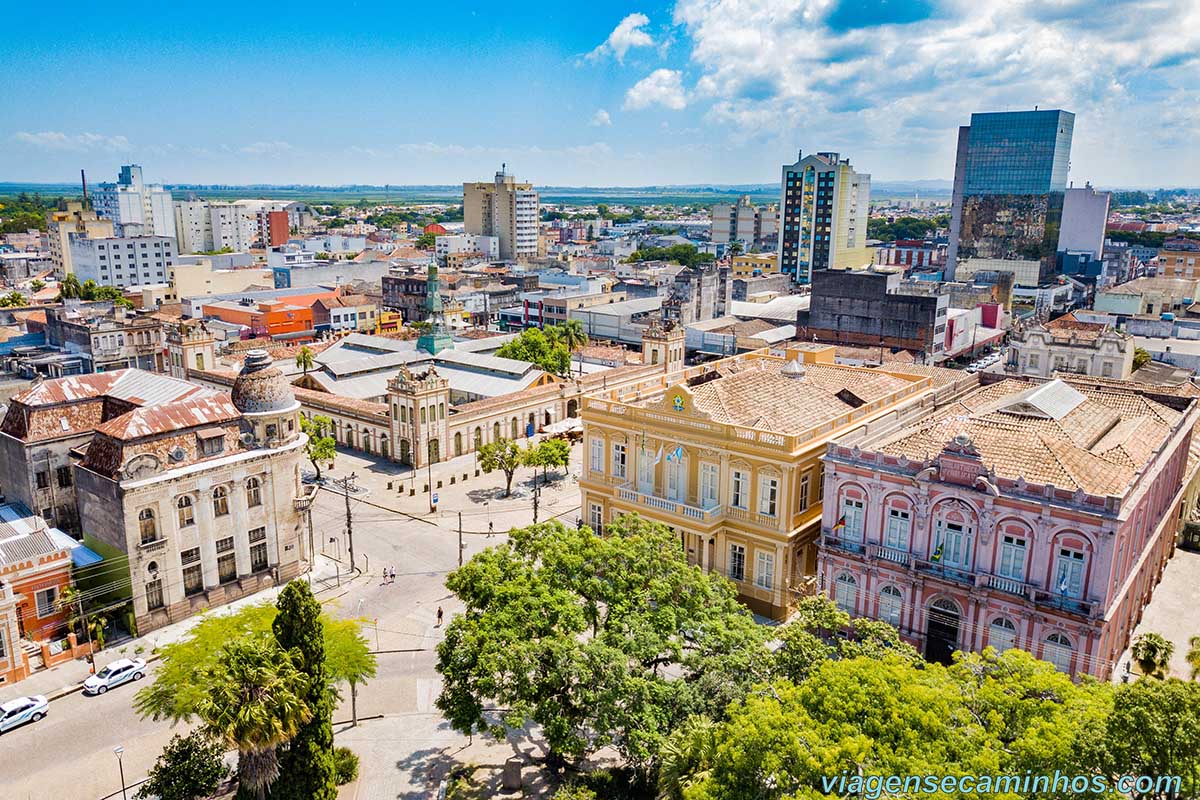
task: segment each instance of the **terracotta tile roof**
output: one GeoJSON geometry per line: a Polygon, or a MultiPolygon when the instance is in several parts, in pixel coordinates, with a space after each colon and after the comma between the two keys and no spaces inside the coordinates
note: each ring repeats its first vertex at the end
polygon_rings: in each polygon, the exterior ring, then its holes
{"type": "Polygon", "coordinates": [[[1008,378],[977,389],[912,426],[888,436],[877,447],[885,452],[918,460],[934,457],[957,434],[969,437],[990,469],[1003,477],[1084,490],[1097,495],[1122,495],[1129,487],[1137,471],[1147,464],[1181,419],[1181,412],[1129,388],[1096,388],[1090,380],[1037,384],[1053,394],[1058,386],[1070,386],[1067,403],[1055,398],[1046,403],[1029,402],[1031,383],[1008,378]]]}
{"type": "MultiPolygon", "coordinates": [[[[878,362],[880,358],[880,347],[869,347],[845,345],[836,345],[835,357],[850,360],[878,362]]],[[[911,351],[903,350],[892,352],[889,348],[883,347],[883,363],[891,364],[895,363],[904,364],[914,363],[916,357],[911,351]]]]}

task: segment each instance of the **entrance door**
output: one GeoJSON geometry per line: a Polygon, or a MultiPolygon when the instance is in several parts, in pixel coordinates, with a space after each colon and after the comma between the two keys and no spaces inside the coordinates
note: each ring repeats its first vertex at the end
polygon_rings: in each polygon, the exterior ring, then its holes
{"type": "Polygon", "coordinates": [[[19,604],[16,608],[16,617],[19,637],[24,638],[25,636],[25,626],[23,616],[23,610],[19,604]]]}
{"type": "Polygon", "coordinates": [[[958,642],[960,623],[960,616],[957,606],[949,600],[939,599],[928,608],[927,613],[925,650],[924,655],[928,661],[946,664],[951,664],[953,652],[958,649],[958,642]]]}

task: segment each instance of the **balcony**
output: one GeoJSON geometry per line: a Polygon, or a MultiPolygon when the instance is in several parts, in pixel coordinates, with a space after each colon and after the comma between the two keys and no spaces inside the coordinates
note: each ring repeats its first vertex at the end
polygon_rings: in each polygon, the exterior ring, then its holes
{"type": "Polygon", "coordinates": [[[822,546],[845,553],[849,553],[862,555],[867,552],[867,547],[863,543],[848,540],[832,536],[827,534],[822,538],[822,546]]]}
{"type": "Polygon", "coordinates": [[[911,554],[907,551],[880,545],[871,545],[869,548],[871,556],[878,559],[887,561],[904,567],[908,566],[912,558],[911,554]]]}
{"type": "Polygon", "coordinates": [[[1087,601],[1063,596],[1055,593],[1037,590],[1034,594],[1034,602],[1039,605],[1086,617],[1092,617],[1095,604],[1087,601]]]}
{"type": "Polygon", "coordinates": [[[1031,585],[1015,579],[985,573],[977,576],[977,585],[1027,599],[1032,598],[1036,588],[1031,585]]]}
{"type": "Polygon", "coordinates": [[[945,580],[969,586],[976,586],[976,580],[969,569],[962,568],[938,562],[918,559],[914,559],[914,564],[917,570],[927,573],[945,580]]]}
{"type": "Polygon", "coordinates": [[[766,514],[749,509],[732,506],[728,506],[725,513],[728,518],[740,520],[764,527],[774,529],[779,527],[779,518],[774,515],[766,514]]]}
{"type": "Polygon", "coordinates": [[[166,549],[166,538],[158,538],[154,540],[141,543],[137,547],[139,554],[146,555],[157,553],[166,549]]]}
{"type": "Polygon", "coordinates": [[[709,508],[700,507],[654,495],[640,492],[628,485],[618,487],[617,492],[619,498],[624,501],[707,524],[716,520],[722,516],[722,510],[720,506],[716,506],[709,508]]]}

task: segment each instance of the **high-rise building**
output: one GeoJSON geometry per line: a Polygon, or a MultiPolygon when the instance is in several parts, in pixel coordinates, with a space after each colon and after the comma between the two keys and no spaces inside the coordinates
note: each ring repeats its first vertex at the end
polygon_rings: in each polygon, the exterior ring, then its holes
{"type": "Polygon", "coordinates": [[[51,211],[47,216],[49,252],[57,275],[62,278],[74,272],[71,248],[71,237],[104,238],[114,236],[114,227],[111,219],[101,219],[92,208],[85,208],[83,203],[74,201],[67,203],[67,211],[51,211]]]}
{"type": "Polygon", "coordinates": [[[954,281],[960,267],[967,266],[968,274],[987,272],[1009,272],[1020,275],[1038,274],[1042,280],[1054,271],[1075,115],[1062,109],[972,114],[970,124],[959,128],[946,278],[954,281]]]}
{"type": "Polygon", "coordinates": [[[137,236],[94,238],[72,234],[69,247],[74,273],[81,283],[91,279],[100,285],[115,286],[123,289],[133,286],[170,283],[176,255],[174,237],[150,236],[137,236]]]}
{"type": "Polygon", "coordinates": [[[536,257],[539,253],[539,196],[530,183],[519,183],[501,167],[493,182],[463,183],[464,205],[464,228],[466,233],[481,236],[496,236],[499,241],[499,257],[504,260],[522,260],[536,257]]]}
{"type": "Polygon", "coordinates": [[[734,204],[715,204],[711,211],[712,228],[711,233],[711,242],[719,244],[737,241],[748,247],[775,248],[778,229],[778,209],[772,205],[757,207],[752,204],[749,196],[743,196],[734,204]]]}
{"type": "Polygon", "coordinates": [[[237,252],[247,251],[260,241],[256,220],[256,211],[238,202],[218,202],[191,199],[174,202],[174,210],[180,253],[199,253],[226,249],[237,252]]]}
{"type": "Polygon", "coordinates": [[[848,159],[842,159],[838,153],[826,152],[805,157],[800,153],[797,162],[782,167],[780,216],[778,243],[781,271],[792,276],[795,283],[810,283],[813,271],[821,269],[853,269],[868,266],[872,261],[872,253],[866,245],[868,212],[870,197],[870,175],[855,172],[848,159]]]}
{"type": "Polygon", "coordinates": [[[92,193],[94,208],[99,216],[113,221],[118,235],[131,236],[150,235],[175,237],[175,215],[170,192],[160,185],[145,184],[142,177],[142,168],[138,165],[121,166],[117,184],[100,184],[92,193]]]}

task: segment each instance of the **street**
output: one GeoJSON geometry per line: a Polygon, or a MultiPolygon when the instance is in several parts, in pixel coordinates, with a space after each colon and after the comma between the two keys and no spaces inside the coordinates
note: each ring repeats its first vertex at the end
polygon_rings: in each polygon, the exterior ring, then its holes
{"type": "MultiPolygon", "coordinates": [[[[380,463],[356,454],[339,453],[335,474],[340,477],[354,471],[365,493],[351,495],[355,560],[362,573],[352,580],[345,572],[340,584],[330,576],[313,587],[334,615],[366,619],[363,632],[378,655],[378,676],[358,690],[358,716],[366,719],[358,729],[335,724],[337,742],[353,747],[362,757],[357,799],[432,796],[455,760],[502,764],[515,748],[475,739],[473,744],[450,729],[432,705],[441,685],[436,672],[436,608],[443,607],[447,621],[459,608],[443,584],[447,573],[458,565],[458,511],[464,511],[464,560],[491,544],[501,543],[508,528],[532,522],[530,470],[521,469],[514,481],[514,497],[500,498],[504,478],[498,472],[439,490],[439,513],[428,514],[428,495],[409,496],[395,488],[401,471],[390,463],[380,463]],[[381,576],[388,565],[396,570],[395,583],[386,583],[381,576]],[[486,536],[489,520],[495,525],[495,537],[486,536]]],[[[131,704],[136,690],[154,678],[153,662],[144,681],[120,686],[101,696],[89,697],[77,692],[52,701],[48,718],[0,736],[0,763],[4,763],[4,800],[94,800],[122,794],[115,748],[120,744],[126,782],[131,785],[142,779],[174,732],[169,723],[140,719],[131,704]]],[[[344,495],[329,490],[320,493],[312,514],[317,547],[332,557],[348,560],[344,495]]],[[[574,525],[578,502],[577,483],[562,474],[541,493],[542,519],[555,513],[574,525]]],[[[469,458],[434,467],[435,480],[472,470],[469,458]]],[[[342,701],[335,714],[335,723],[351,720],[349,687],[342,687],[342,701]]],[[[33,692],[21,682],[3,689],[0,701],[33,692]]],[[[98,665],[122,657],[115,647],[98,654],[98,665]]],[[[571,469],[577,475],[579,448],[575,447],[571,469]]]]}

